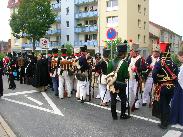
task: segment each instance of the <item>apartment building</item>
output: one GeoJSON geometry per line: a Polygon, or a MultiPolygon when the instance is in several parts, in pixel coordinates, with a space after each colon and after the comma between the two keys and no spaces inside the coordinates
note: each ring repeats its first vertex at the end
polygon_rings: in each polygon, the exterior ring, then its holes
{"type": "Polygon", "coordinates": [[[139,43],[143,54],[147,54],[149,39],[149,28],[148,24],[149,18],[149,0],[139,0],[134,2],[134,0],[61,0],[61,11],[62,9],[61,17],[62,21],[61,26],[62,30],[61,37],[61,44],[67,43],[71,43],[75,47],[86,45],[88,46],[88,48],[94,49],[97,51],[101,51],[101,50],[105,44],[104,40],[108,40],[107,39],[106,33],[109,28],[114,28],[117,32],[117,36],[123,39],[132,39],[134,43],[139,43]]]}
{"type": "MultiPolygon", "coordinates": [[[[132,39],[134,43],[139,43],[143,54],[148,54],[149,32],[149,24],[148,26],[149,18],[149,0],[140,0],[136,1],[132,0],[60,0],[62,1],[56,0],[51,0],[52,10],[57,14],[56,21],[52,26],[45,36],[49,39],[49,47],[51,48],[55,47],[59,47],[64,44],[68,43],[73,45],[74,47],[78,47],[86,45],[91,49],[95,49],[95,51],[101,51],[105,44],[104,40],[108,40],[107,39],[106,33],[109,28],[114,28],[117,32],[117,36],[123,39],[132,39]]],[[[12,48],[14,44],[15,45],[19,45],[25,49],[32,46],[32,42],[25,40],[17,40],[13,37],[12,44],[12,48]]],[[[8,7],[13,11],[18,5],[17,3],[15,7],[8,7]]],[[[37,49],[39,49],[39,43],[37,43],[37,49]]],[[[8,0],[13,1],[15,0],[8,0]]]]}
{"type": "MultiPolygon", "coordinates": [[[[61,45],[61,4],[59,0],[51,0],[51,7],[52,9],[56,14],[57,15],[55,21],[56,19],[56,21],[46,33],[46,35],[45,37],[49,39],[49,47],[50,49],[54,47],[55,47],[59,48],[61,45]]],[[[11,43],[12,49],[13,51],[28,50],[32,50],[33,43],[32,42],[32,41],[25,38],[16,39],[12,34],[11,36],[11,43]]],[[[10,10],[10,14],[17,12],[18,7],[20,3],[20,0],[9,0],[7,8],[8,7],[10,10]]],[[[36,50],[41,50],[39,43],[39,41],[37,41],[36,44],[36,50]]]]}
{"type": "Polygon", "coordinates": [[[150,39],[149,44],[149,50],[152,51],[152,47],[153,43],[156,43],[158,39],[162,42],[167,42],[172,43],[171,50],[172,52],[177,53],[181,50],[181,48],[182,36],[179,35],[169,29],[166,28],[155,23],[150,21],[149,24],[149,32],[150,34],[149,41],[150,39]]]}

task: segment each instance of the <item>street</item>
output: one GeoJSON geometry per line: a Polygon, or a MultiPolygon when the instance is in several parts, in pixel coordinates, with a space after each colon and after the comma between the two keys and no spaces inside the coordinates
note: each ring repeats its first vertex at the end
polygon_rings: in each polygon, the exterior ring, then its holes
{"type": "MultiPolygon", "coordinates": [[[[5,120],[17,136],[18,137],[163,137],[161,136],[168,137],[179,137],[179,136],[183,137],[183,127],[176,126],[172,126],[165,130],[160,129],[157,125],[159,122],[159,120],[151,116],[151,109],[147,107],[143,107],[131,114],[131,118],[127,120],[112,120],[110,109],[110,105],[108,108],[99,106],[100,100],[92,98],[91,102],[80,103],[74,96],[74,95],[70,98],[60,99],[54,96],[54,93],[50,89],[46,92],[39,92],[33,87],[29,85],[21,84],[20,86],[19,81],[15,81],[17,86],[16,90],[8,90],[8,84],[7,79],[5,76],[3,80],[4,84],[4,97],[0,101],[0,113],[5,120]]],[[[120,106],[120,103],[118,101],[118,111],[120,106]]],[[[97,89],[95,89],[95,94],[97,93],[97,89]]],[[[119,117],[119,115],[120,111],[117,112],[119,117]]]]}

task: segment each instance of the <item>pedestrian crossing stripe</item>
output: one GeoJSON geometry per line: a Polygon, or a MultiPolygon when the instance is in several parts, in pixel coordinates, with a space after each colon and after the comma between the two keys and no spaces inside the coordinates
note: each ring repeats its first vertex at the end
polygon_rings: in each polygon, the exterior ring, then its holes
{"type": "MultiPolygon", "coordinates": [[[[41,92],[41,93],[52,109],[52,110],[42,107],[40,105],[38,106],[34,105],[19,101],[7,98],[11,96],[25,95],[34,93],[38,92],[40,92],[35,90],[31,90],[29,91],[18,92],[6,94],[3,95],[2,99],[7,101],[21,105],[22,105],[32,108],[40,110],[54,114],[62,116],[64,116],[63,114],[52,101],[45,92],[41,92]]],[[[30,99],[30,98],[28,99],[34,102],[36,102],[37,101],[38,104],[38,101],[37,100],[33,99],[34,98],[30,99]]],[[[28,97],[26,96],[25,96],[26,98],[28,97]]]]}
{"type": "Polygon", "coordinates": [[[182,133],[182,132],[174,130],[170,130],[163,136],[161,137],[180,137],[182,133]]]}

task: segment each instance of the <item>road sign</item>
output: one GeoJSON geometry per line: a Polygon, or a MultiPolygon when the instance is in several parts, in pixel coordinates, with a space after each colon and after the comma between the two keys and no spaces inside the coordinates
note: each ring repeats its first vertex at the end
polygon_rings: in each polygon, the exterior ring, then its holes
{"type": "Polygon", "coordinates": [[[49,40],[45,38],[41,38],[40,41],[40,47],[43,48],[48,48],[49,40]]]}
{"type": "Polygon", "coordinates": [[[111,40],[115,39],[117,35],[117,31],[113,28],[109,28],[107,31],[106,36],[107,34],[107,39],[111,40]]]}

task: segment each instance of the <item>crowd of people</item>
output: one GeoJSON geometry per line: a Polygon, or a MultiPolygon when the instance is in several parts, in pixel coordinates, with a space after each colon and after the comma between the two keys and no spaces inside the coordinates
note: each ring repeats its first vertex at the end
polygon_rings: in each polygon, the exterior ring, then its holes
{"type": "MultiPolygon", "coordinates": [[[[170,56],[171,54],[170,50],[171,44],[162,42],[153,45],[153,50],[152,55],[149,55],[146,59],[140,55],[139,44],[128,44],[128,40],[118,45],[116,49],[115,57],[111,60],[111,50],[107,49],[103,49],[103,55],[97,52],[93,58],[87,51],[87,46],[80,47],[80,50],[75,50],[72,55],[67,55],[67,49],[63,47],[61,50],[61,55],[58,54],[58,49],[52,49],[52,54],[48,54],[47,58],[44,54],[38,54],[37,56],[33,53],[8,53],[4,59],[0,61],[0,96],[3,96],[3,86],[2,75],[5,74],[8,76],[9,88],[13,90],[16,88],[15,79],[19,80],[21,84],[27,84],[32,85],[37,88],[41,92],[48,91],[48,86],[54,91],[54,95],[62,99],[66,97],[70,98],[76,92],[75,97],[83,103],[84,103],[89,95],[89,102],[91,97],[95,92],[91,93],[93,87],[93,91],[96,82],[98,85],[97,97],[101,100],[100,105],[106,107],[110,102],[112,118],[116,121],[118,118],[116,108],[117,100],[120,100],[121,106],[121,112],[120,119],[126,119],[130,118],[130,112],[134,112],[144,106],[152,107],[152,115],[159,118],[161,122],[159,126],[163,129],[167,128],[169,124],[174,124],[178,123],[183,125],[183,65],[179,68],[172,60],[170,56]],[[128,115],[125,113],[128,108],[128,115]],[[130,46],[130,51],[128,51],[128,46],[130,46]]],[[[178,55],[180,62],[183,63],[183,51],[179,51],[178,55]]]]}

